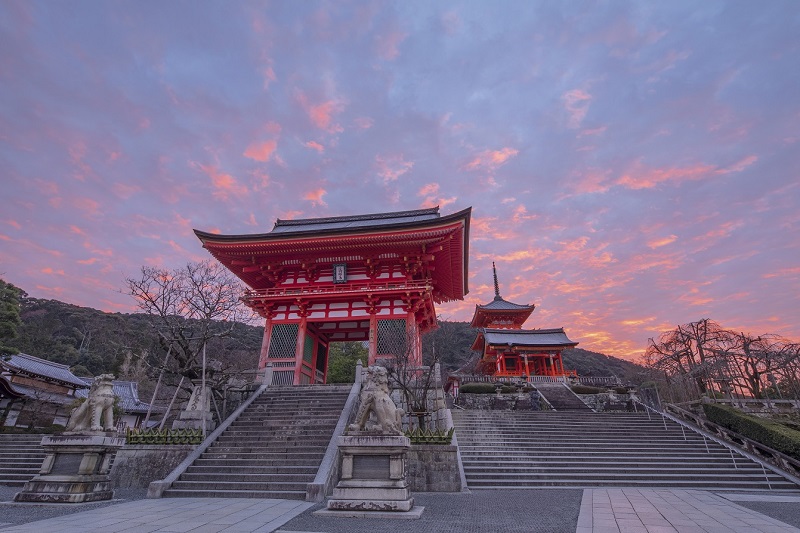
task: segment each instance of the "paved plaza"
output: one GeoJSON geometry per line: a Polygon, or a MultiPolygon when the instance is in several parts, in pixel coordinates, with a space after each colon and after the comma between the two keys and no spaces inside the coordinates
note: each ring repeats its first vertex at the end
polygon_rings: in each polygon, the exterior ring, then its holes
{"type": "Polygon", "coordinates": [[[311,514],[322,505],[290,500],[187,498],[141,499],[143,492],[122,492],[123,498],[109,502],[86,504],[19,504],[9,502],[18,489],[0,486],[0,533],[82,533],[149,532],[246,533],[250,532],[345,533],[400,531],[404,533],[539,532],[599,533],[726,532],[800,533],[800,493],[722,493],[694,490],[612,488],[576,489],[488,490],[457,494],[415,493],[416,504],[426,507],[420,520],[362,519],[321,517],[311,514]]]}

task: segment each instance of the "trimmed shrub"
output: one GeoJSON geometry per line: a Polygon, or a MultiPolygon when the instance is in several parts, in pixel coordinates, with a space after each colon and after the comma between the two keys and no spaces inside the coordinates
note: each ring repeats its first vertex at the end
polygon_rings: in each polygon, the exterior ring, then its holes
{"type": "Polygon", "coordinates": [[[604,391],[597,387],[588,386],[582,385],[573,385],[571,388],[575,394],[598,394],[604,391]]]}
{"type": "Polygon", "coordinates": [[[459,393],[486,394],[491,394],[495,393],[495,386],[491,383],[474,382],[472,383],[468,383],[461,385],[459,389],[459,393]]]}
{"type": "Polygon", "coordinates": [[[703,404],[703,409],[707,418],[714,423],[736,432],[754,441],[758,442],[785,454],[800,461],[800,432],[789,428],[773,421],[748,415],[730,407],[716,404],[703,404]]]}
{"type": "Polygon", "coordinates": [[[617,387],[613,389],[617,394],[626,394],[628,393],[628,389],[625,387],[617,387]]]}
{"type": "Polygon", "coordinates": [[[509,394],[516,393],[517,391],[517,387],[512,385],[503,385],[500,390],[501,394],[509,394]]]}

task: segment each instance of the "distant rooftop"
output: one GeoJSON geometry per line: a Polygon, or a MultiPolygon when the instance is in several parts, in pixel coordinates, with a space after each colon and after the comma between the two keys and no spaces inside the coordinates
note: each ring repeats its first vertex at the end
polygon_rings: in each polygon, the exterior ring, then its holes
{"type": "Polygon", "coordinates": [[[67,365],[57,363],[26,354],[20,353],[3,358],[3,365],[12,373],[19,372],[37,375],[46,378],[58,381],[81,388],[87,388],[86,383],[70,371],[67,365]]]}

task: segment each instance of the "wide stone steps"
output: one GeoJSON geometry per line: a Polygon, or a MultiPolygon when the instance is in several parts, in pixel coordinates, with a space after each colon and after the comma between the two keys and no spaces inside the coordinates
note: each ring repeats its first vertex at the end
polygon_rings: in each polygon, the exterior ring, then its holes
{"type": "Polygon", "coordinates": [[[0,434],[0,485],[11,486],[20,486],[37,475],[40,470],[46,454],[41,446],[42,434],[0,434]]]}
{"type": "Polygon", "coordinates": [[[453,416],[468,488],[508,488],[620,486],[730,489],[798,489],[795,485],[776,474],[718,444],[674,423],[642,413],[614,413],[462,411],[454,411],[453,416]]]}
{"type": "Polygon", "coordinates": [[[228,497],[305,499],[307,485],[314,480],[350,390],[349,386],[270,387],[246,409],[163,495],[167,497],[228,497]]]}

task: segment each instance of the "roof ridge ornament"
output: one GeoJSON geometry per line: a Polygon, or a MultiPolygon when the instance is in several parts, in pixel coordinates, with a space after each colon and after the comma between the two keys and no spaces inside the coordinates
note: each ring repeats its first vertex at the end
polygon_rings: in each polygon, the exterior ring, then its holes
{"type": "Polygon", "coordinates": [[[493,260],[492,264],[493,272],[494,285],[495,295],[494,300],[502,300],[502,297],[500,296],[498,279],[496,269],[495,263],[493,260]]]}

